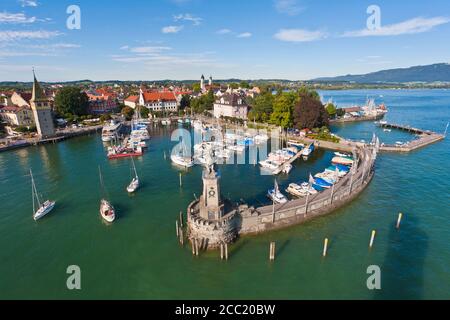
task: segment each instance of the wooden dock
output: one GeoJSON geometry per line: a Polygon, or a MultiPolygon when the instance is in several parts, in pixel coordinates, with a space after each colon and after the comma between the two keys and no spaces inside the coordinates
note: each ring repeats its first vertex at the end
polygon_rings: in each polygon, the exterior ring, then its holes
{"type": "Polygon", "coordinates": [[[405,125],[394,124],[388,123],[379,123],[380,127],[384,128],[401,130],[406,131],[419,136],[419,138],[400,145],[394,144],[381,144],[380,151],[389,152],[409,152],[426,146],[444,139],[446,135],[437,133],[429,130],[424,130],[405,125]]]}

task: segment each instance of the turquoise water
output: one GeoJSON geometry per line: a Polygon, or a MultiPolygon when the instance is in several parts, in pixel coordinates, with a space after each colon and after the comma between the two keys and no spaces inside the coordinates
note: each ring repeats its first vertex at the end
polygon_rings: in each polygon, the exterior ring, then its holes
{"type": "MultiPolygon", "coordinates": [[[[99,135],[74,139],[58,144],[28,148],[0,154],[0,298],[125,299],[197,299],[267,298],[280,299],[394,299],[398,298],[413,299],[450,298],[450,260],[449,159],[450,151],[448,139],[409,154],[381,154],[377,160],[375,177],[367,189],[352,203],[333,214],[302,225],[258,236],[242,238],[230,248],[230,259],[226,262],[220,260],[217,252],[204,253],[194,258],[188,246],[180,247],[175,236],[175,221],[179,213],[201,190],[201,167],[196,167],[182,175],[183,187],[179,186],[179,172],[164,156],[173,146],[168,128],[153,128],[150,150],[135,163],[143,184],[137,195],[129,196],[124,189],[130,179],[130,165],[127,160],[107,161],[99,135]],[[39,191],[58,202],[50,216],[36,222],[32,218],[31,188],[28,171],[32,167],[39,191]],[[118,212],[118,220],[112,225],[104,225],[98,213],[100,191],[97,169],[99,164],[102,168],[107,190],[118,212]],[[66,267],[77,264],[81,269],[81,291],[69,291],[66,287],[66,267]],[[380,265],[382,290],[372,291],[366,288],[367,266],[380,265]],[[269,241],[277,242],[277,259],[273,264],[268,261],[269,241]],[[331,239],[327,258],[321,258],[324,237],[331,239]],[[377,230],[374,248],[367,249],[372,228],[377,230]],[[400,231],[394,228],[398,212],[404,212],[400,231]]],[[[363,103],[367,95],[377,98],[377,102],[385,102],[389,109],[387,120],[442,132],[450,116],[450,90],[414,90],[408,91],[382,90],[322,91],[323,97],[331,97],[340,106],[363,103]]],[[[265,192],[273,183],[273,178],[259,175],[259,168],[252,165],[229,165],[221,167],[223,194],[235,201],[242,199],[253,204],[266,203],[265,192]]],[[[405,140],[412,136],[396,132],[380,132],[371,121],[332,127],[336,133],[345,137],[370,140],[373,131],[379,132],[383,142],[405,140]]],[[[333,153],[319,149],[307,162],[299,159],[289,177],[281,177],[279,181],[282,187],[293,181],[301,180],[327,166],[333,153]]]]}

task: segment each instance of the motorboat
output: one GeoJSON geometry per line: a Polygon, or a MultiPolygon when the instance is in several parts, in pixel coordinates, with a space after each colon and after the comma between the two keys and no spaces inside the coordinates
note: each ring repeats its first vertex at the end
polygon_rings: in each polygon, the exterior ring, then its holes
{"type": "Polygon", "coordinates": [[[289,174],[293,167],[291,164],[285,164],[282,170],[283,173],[288,174],[289,174]]]}
{"type": "Polygon", "coordinates": [[[107,125],[105,125],[102,129],[102,141],[104,142],[108,142],[112,141],[117,138],[119,132],[122,126],[122,123],[111,120],[111,122],[107,125]]]}
{"type": "Polygon", "coordinates": [[[342,157],[333,157],[332,162],[334,164],[339,164],[343,165],[350,166],[353,164],[353,160],[348,158],[342,157]]]}
{"type": "Polygon", "coordinates": [[[308,193],[308,191],[303,188],[299,185],[295,183],[290,183],[286,190],[286,192],[298,197],[305,197],[308,193]]]}

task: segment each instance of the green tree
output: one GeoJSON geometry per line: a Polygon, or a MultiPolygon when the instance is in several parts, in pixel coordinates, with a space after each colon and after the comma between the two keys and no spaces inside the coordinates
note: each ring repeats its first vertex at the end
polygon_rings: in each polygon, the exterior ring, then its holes
{"type": "Polygon", "coordinates": [[[336,114],[337,114],[337,110],[334,104],[333,103],[328,103],[325,107],[326,111],[327,111],[329,116],[331,117],[329,118],[335,118],[336,114]]]}
{"type": "Polygon", "coordinates": [[[237,83],[230,83],[229,85],[231,89],[238,89],[239,88],[239,84],[237,83]]]}
{"type": "Polygon", "coordinates": [[[208,110],[212,110],[215,99],[214,93],[211,89],[207,94],[191,100],[190,105],[194,113],[203,113],[208,110]]]}
{"type": "Polygon", "coordinates": [[[294,92],[281,92],[274,97],[273,106],[273,113],[271,114],[270,121],[271,123],[284,128],[291,128],[294,123],[294,119],[293,114],[294,108],[298,101],[298,95],[294,92]]]}
{"type": "Polygon", "coordinates": [[[190,107],[190,103],[191,101],[190,96],[185,94],[185,95],[182,96],[180,103],[180,109],[183,110],[190,107]]]}
{"type": "Polygon", "coordinates": [[[192,86],[192,90],[197,93],[201,91],[201,88],[199,83],[194,83],[192,86]]]}
{"type": "Polygon", "coordinates": [[[302,93],[299,100],[294,109],[294,121],[296,128],[301,129],[308,128],[310,129],[315,128],[319,128],[329,125],[329,119],[328,114],[321,102],[313,95],[306,93],[302,93]]]}
{"type": "Polygon", "coordinates": [[[149,109],[146,107],[141,107],[140,110],[140,116],[145,119],[147,119],[149,114],[149,109]]]}
{"type": "Polygon", "coordinates": [[[241,81],[239,85],[241,88],[250,88],[250,84],[246,81],[241,81]]]}
{"type": "Polygon", "coordinates": [[[273,105],[274,97],[269,91],[267,93],[257,96],[252,100],[251,105],[252,107],[248,115],[248,118],[253,121],[254,120],[260,122],[267,122],[270,118],[273,111],[273,105]]]}
{"type": "Polygon", "coordinates": [[[88,114],[89,103],[89,99],[86,93],[80,91],[80,89],[76,87],[69,86],[63,88],[58,91],[55,97],[55,107],[58,114],[70,114],[79,116],[88,114]]]}
{"type": "Polygon", "coordinates": [[[134,114],[134,109],[128,106],[125,106],[121,111],[122,115],[124,115],[125,119],[128,121],[130,121],[132,118],[134,114]]]}

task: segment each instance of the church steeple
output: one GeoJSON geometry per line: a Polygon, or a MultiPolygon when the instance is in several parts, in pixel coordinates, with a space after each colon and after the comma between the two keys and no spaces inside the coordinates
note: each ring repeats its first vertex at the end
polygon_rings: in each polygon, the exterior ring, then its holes
{"type": "Polygon", "coordinates": [[[32,96],[31,101],[38,101],[47,100],[47,99],[38,81],[37,81],[34,69],[33,67],[33,78],[32,96]]]}

